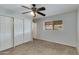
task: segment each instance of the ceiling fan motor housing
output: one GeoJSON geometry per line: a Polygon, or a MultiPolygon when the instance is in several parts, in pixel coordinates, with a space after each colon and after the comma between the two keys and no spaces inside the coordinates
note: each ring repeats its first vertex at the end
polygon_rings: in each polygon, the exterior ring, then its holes
{"type": "Polygon", "coordinates": [[[34,14],[34,18],[36,15],[36,11],[37,11],[35,7],[33,7],[32,10],[34,14]]]}

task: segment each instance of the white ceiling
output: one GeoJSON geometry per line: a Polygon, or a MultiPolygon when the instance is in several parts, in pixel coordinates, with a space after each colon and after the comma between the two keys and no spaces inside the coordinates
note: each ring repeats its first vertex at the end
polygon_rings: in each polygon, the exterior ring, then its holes
{"type": "MultiPolygon", "coordinates": [[[[36,6],[37,8],[42,7],[46,7],[46,10],[45,11],[41,11],[47,15],[44,17],[48,16],[55,15],[67,12],[75,10],[78,8],[79,8],[79,5],[77,4],[37,4],[36,6]]],[[[24,15],[20,14],[25,11],[29,11],[29,10],[22,7],[21,6],[23,5],[19,4],[0,4],[0,15],[4,15],[16,17],[20,17],[24,18],[28,17],[32,17],[33,16],[29,13],[24,15]]],[[[24,6],[31,7],[33,6],[27,4],[24,6]]],[[[37,18],[42,17],[44,16],[38,15],[37,18]]]]}

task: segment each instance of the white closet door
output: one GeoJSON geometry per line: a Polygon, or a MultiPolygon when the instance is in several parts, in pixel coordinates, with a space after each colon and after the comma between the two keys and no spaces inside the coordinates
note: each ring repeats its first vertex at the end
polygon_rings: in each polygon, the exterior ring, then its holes
{"type": "Polygon", "coordinates": [[[23,20],[18,19],[14,19],[14,44],[15,46],[19,45],[23,43],[23,20]]]}
{"type": "Polygon", "coordinates": [[[32,41],[32,24],[30,23],[32,23],[30,19],[24,19],[24,42],[32,41]]]}
{"type": "Polygon", "coordinates": [[[13,39],[12,34],[13,34],[12,29],[12,23],[13,19],[8,17],[0,16],[0,51],[10,48],[14,45],[13,44],[12,42],[13,40],[12,37],[13,39]]]}

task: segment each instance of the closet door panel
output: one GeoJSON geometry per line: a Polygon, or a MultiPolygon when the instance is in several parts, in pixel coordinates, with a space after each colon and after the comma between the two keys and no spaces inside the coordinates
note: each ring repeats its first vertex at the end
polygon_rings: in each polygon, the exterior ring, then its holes
{"type": "Polygon", "coordinates": [[[14,44],[15,46],[19,45],[23,43],[23,20],[18,19],[14,19],[14,44]]]}
{"type": "Polygon", "coordinates": [[[9,17],[0,16],[0,50],[4,50],[12,47],[13,45],[12,46],[13,42],[12,44],[13,39],[12,34],[13,34],[12,29],[12,23],[13,19],[9,17]]]}
{"type": "Polygon", "coordinates": [[[24,42],[32,41],[32,33],[31,29],[32,29],[31,23],[32,23],[30,19],[24,19],[24,42]]]}

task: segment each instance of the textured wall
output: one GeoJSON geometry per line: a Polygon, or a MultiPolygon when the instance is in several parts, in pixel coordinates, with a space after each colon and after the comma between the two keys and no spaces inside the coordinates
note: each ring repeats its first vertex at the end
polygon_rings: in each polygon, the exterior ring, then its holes
{"type": "Polygon", "coordinates": [[[43,40],[45,40],[58,43],[67,45],[72,46],[76,46],[77,41],[76,43],[77,39],[77,12],[76,11],[72,11],[72,12],[65,13],[58,15],[53,16],[45,18],[43,18],[37,21],[37,35],[38,33],[37,37],[43,40]],[[48,20],[63,20],[64,25],[63,23],[64,27],[63,29],[65,30],[59,31],[47,30],[43,30],[43,22],[47,21],[48,20]]]}

